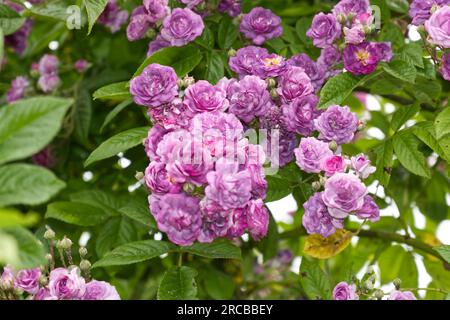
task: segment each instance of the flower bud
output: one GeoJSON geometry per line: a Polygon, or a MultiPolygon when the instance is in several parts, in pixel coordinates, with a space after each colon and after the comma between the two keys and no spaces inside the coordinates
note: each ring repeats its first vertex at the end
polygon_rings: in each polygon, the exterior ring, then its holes
{"type": "Polygon", "coordinates": [[[401,285],[401,279],[397,278],[393,280],[393,283],[397,290],[399,290],[401,285]]]}
{"type": "Polygon", "coordinates": [[[361,120],[360,121],[359,119],[358,124],[357,130],[360,131],[364,130],[365,126],[365,122],[361,120]]]}
{"type": "Polygon", "coordinates": [[[266,80],[267,84],[269,88],[273,88],[276,87],[277,83],[275,79],[273,78],[269,78],[267,79],[266,80]]]}
{"type": "Polygon", "coordinates": [[[136,180],[140,181],[141,180],[144,178],[144,173],[142,172],[136,172],[135,176],[136,180]]]}
{"type": "Polygon", "coordinates": [[[190,76],[185,76],[183,80],[184,84],[184,85],[186,88],[194,84],[195,82],[195,81],[194,77],[190,76]]]}
{"type": "Polygon", "coordinates": [[[183,191],[185,191],[187,193],[193,193],[195,191],[195,187],[194,185],[189,183],[185,183],[183,186],[183,191]]]}
{"type": "Polygon", "coordinates": [[[374,292],[374,297],[380,300],[384,297],[384,292],[382,290],[378,289],[374,292]]]}
{"type": "Polygon", "coordinates": [[[330,151],[331,150],[334,152],[337,150],[338,146],[336,142],[337,141],[331,141],[329,144],[330,151]]]}
{"type": "Polygon", "coordinates": [[[312,188],[315,192],[316,191],[320,190],[321,186],[322,186],[320,182],[318,181],[314,181],[312,184],[312,188]]]}
{"type": "Polygon", "coordinates": [[[80,266],[80,270],[84,272],[85,272],[89,271],[91,267],[91,263],[87,260],[83,259],[82,261],[81,259],[80,266]]]}
{"type": "Polygon", "coordinates": [[[65,236],[64,237],[60,242],[60,248],[65,249],[63,250],[68,250],[72,247],[72,243],[73,244],[71,240],[65,236]]]}
{"type": "Polygon", "coordinates": [[[79,254],[81,258],[84,258],[87,254],[88,252],[86,248],[84,247],[80,247],[79,250],[79,254]]]}
{"type": "Polygon", "coordinates": [[[368,280],[367,279],[364,283],[364,286],[365,288],[370,290],[374,288],[374,285],[372,281],[368,280]]]}
{"type": "Polygon", "coordinates": [[[48,253],[48,254],[45,255],[45,257],[46,261],[51,262],[53,260],[53,256],[52,255],[48,253]]]}
{"type": "Polygon", "coordinates": [[[232,57],[236,56],[236,50],[232,48],[230,50],[229,48],[227,55],[228,53],[228,57],[232,57]]]}
{"type": "Polygon", "coordinates": [[[319,181],[322,187],[323,186],[324,186],[326,182],[327,178],[326,180],[326,177],[322,176],[319,176],[319,181]]]}
{"type": "Polygon", "coordinates": [[[48,280],[46,276],[42,275],[41,276],[39,279],[40,286],[43,287],[47,285],[48,284],[48,280]]]}
{"type": "Polygon", "coordinates": [[[47,229],[45,233],[44,234],[44,238],[47,240],[51,240],[55,238],[55,232],[51,229],[47,229]]]}
{"type": "Polygon", "coordinates": [[[1,279],[1,276],[0,278],[0,291],[9,291],[13,289],[14,288],[14,284],[12,278],[11,280],[1,279]]]}
{"type": "Polygon", "coordinates": [[[273,99],[275,99],[279,97],[279,95],[276,89],[277,88],[273,88],[270,90],[270,94],[273,99]]]}
{"type": "Polygon", "coordinates": [[[155,29],[154,28],[151,28],[146,32],[146,36],[150,39],[154,39],[155,38],[157,34],[155,29]]]}

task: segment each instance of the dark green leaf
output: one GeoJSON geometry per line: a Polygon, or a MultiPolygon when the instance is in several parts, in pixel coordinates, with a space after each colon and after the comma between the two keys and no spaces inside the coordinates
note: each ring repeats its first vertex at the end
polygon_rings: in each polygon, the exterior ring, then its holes
{"type": "Polygon", "coordinates": [[[131,95],[127,86],[128,86],[128,82],[117,82],[119,83],[115,83],[107,85],[95,91],[93,95],[93,99],[95,100],[99,99],[104,100],[118,100],[120,101],[128,99],[132,96],[131,95]]]}
{"type": "Polygon", "coordinates": [[[96,207],[87,204],[75,202],[55,202],[48,205],[47,210],[45,217],[47,218],[51,218],[62,221],[67,223],[76,225],[81,226],[94,226],[104,222],[110,215],[102,210],[96,207]]]}
{"type": "Polygon", "coordinates": [[[196,275],[197,277],[197,272],[195,269],[184,266],[179,267],[173,267],[166,272],[164,276],[158,289],[158,300],[185,300],[194,299],[197,294],[197,286],[195,280],[196,275]]]}
{"type": "Polygon", "coordinates": [[[207,268],[203,275],[205,283],[205,288],[207,292],[213,299],[220,300],[224,300],[231,299],[233,296],[235,285],[232,277],[216,269],[212,268],[207,268]]]}
{"type": "Polygon", "coordinates": [[[221,49],[225,49],[226,50],[231,48],[237,37],[238,33],[238,28],[237,26],[233,24],[232,20],[229,18],[224,17],[221,22],[219,26],[218,35],[218,42],[221,49]]]}
{"type": "Polygon", "coordinates": [[[136,230],[131,220],[127,217],[113,217],[106,222],[99,230],[97,234],[96,243],[96,252],[99,257],[103,257],[106,253],[118,246],[137,240],[136,234],[136,230]]]}
{"type": "Polygon", "coordinates": [[[399,277],[402,281],[402,287],[411,288],[417,287],[418,279],[418,274],[417,267],[415,263],[413,255],[398,245],[394,245],[385,250],[379,257],[378,262],[380,268],[381,284],[387,284],[399,277]]]}
{"type": "Polygon", "coordinates": [[[123,110],[128,106],[132,104],[132,99],[127,99],[116,106],[113,110],[109,112],[104,121],[100,129],[100,132],[102,132],[107,125],[123,110]]]}
{"type": "Polygon", "coordinates": [[[414,83],[417,73],[416,69],[412,63],[404,60],[395,60],[391,62],[392,63],[382,65],[384,70],[389,74],[398,79],[405,81],[405,82],[414,83]]]}
{"type": "Polygon", "coordinates": [[[205,79],[210,82],[214,84],[218,82],[220,79],[224,77],[224,64],[222,58],[220,54],[215,52],[211,52],[207,54],[207,63],[205,73],[205,79]]]}
{"type": "Polygon", "coordinates": [[[241,260],[241,250],[237,247],[226,240],[217,240],[211,243],[196,243],[190,246],[186,247],[180,247],[180,251],[186,252],[200,256],[213,259],[234,259],[241,260]]]}
{"type": "Polygon", "coordinates": [[[375,177],[382,185],[386,187],[388,186],[392,170],[393,160],[393,147],[392,140],[388,139],[383,142],[374,149],[377,156],[376,161],[376,167],[377,169],[375,173],[375,177]]]}
{"type": "Polygon", "coordinates": [[[289,183],[286,183],[286,181],[284,178],[277,176],[266,176],[266,180],[268,184],[267,194],[265,200],[265,202],[270,202],[279,200],[291,194],[293,189],[289,183]]]}
{"type": "Polygon", "coordinates": [[[306,293],[310,299],[321,299],[325,300],[331,298],[331,291],[330,284],[329,280],[327,276],[322,270],[319,265],[317,260],[310,260],[304,257],[303,257],[301,262],[300,271],[300,278],[302,286],[306,293]]]}

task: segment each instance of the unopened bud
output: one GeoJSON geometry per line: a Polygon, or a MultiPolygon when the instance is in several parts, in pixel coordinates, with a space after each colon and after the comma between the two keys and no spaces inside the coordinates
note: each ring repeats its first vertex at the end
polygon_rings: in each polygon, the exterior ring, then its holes
{"type": "Polygon", "coordinates": [[[55,238],[55,232],[51,229],[47,229],[45,233],[44,234],[44,238],[47,240],[51,240],[55,238]]]}
{"type": "Polygon", "coordinates": [[[397,290],[399,290],[401,285],[401,279],[397,278],[393,280],[393,283],[397,290]]]}
{"type": "Polygon", "coordinates": [[[183,186],[183,190],[187,193],[193,193],[195,191],[195,187],[194,185],[189,183],[185,183],[183,186]]]}
{"type": "Polygon", "coordinates": [[[79,250],[79,254],[81,258],[83,258],[87,255],[88,251],[85,247],[80,247],[79,250]]]}
{"type": "Polygon", "coordinates": [[[236,56],[236,50],[232,48],[230,50],[229,48],[227,55],[228,53],[228,57],[232,57],[236,56]]]}
{"type": "Polygon", "coordinates": [[[150,39],[154,39],[157,34],[155,29],[154,28],[150,28],[146,33],[146,36],[150,39]]]}
{"type": "Polygon", "coordinates": [[[53,256],[50,254],[46,254],[45,257],[46,261],[51,262],[53,260],[53,256]]]}
{"type": "Polygon", "coordinates": [[[195,82],[195,81],[194,77],[190,76],[185,76],[183,80],[184,81],[184,85],[186,88],[194,84],[195,82]]]}
{"type": "Polygon", "coordinates": [[[39,279],[39,282],[41,287],[45,287],[48,283],[48,280],[46,276],[42,275],[39,279]]]}
{"type": "Polygon", "coordinates": [[[374,285],[372,281],[368,280],[367,279],[364,283],[364,286],[365,288],[370,290],[374,288],[374,285]]]}
{"type": "Polygon", "coordinates": [[[184,86],[184,80],[180,78],[178,78],[177,81],[177,85],[179,88],[183,88],[184,86]]]}
{"type": "Polygon", "coordinates": [[[89,270],[91,267],[91,263],[87,260],[83,259],[82,261],[81,259],[80,266],[80,270],[84,272],[90,271],[89,270]]]}
{"type": "Polygon", "coordinates": [[[135,176],[136,180],[140,181],[141,180],[144,178],[144,173],[142,172],[136,172],[135,176]]]}
{"type": "Polygon", "coordinates": [[[0,291],[9,291],[13,289],[14,288],[14,284],[12,278],[11,280],[7,279],[2,279],[0,276],[0,291]]]}
{"type": "Polygon", "coordinates": [[[275,99],[279,97],[279,95],[276,89],[277,88],[273,88],[270,90],[270,94],[273,99],[275,99]]]}
{"type": "Polygon", "coordinates": [[[319,181],[322,187],[323,186],[324,186],[326,182],[327,178],[326,180],[326,177],[322,176],[319,176],[319,181]]]}
{"type": "Polygon", "coordinates": [[[383,291],[378,289],[378,291],[377,289],[374,293],[374,297],[380,300],[384,297],[384,293],[383,291]]]}
{"type": "Polygon", "coordinates": [[[365,122],[361,120],[360,121],[359,119],[358,124],[357,130],[360,131],[364,130],[365,126],[365,122]]]}
{"type": "Polygon", "coordinates": [[[338,146],[336,142],[337,141],[332,140],[334,141],[332,141],[328,144],[330,151],[331,149],[334,153],[337,150],[338,146]]]}
{"type": "Polygon", "coordinates": [[[267,84],[269,88],[273,88],[276,87],[277,83],[275,79],[271,78],[267,78],[269,79],[266,79],[267,84]]]}
{"type": "Polygon", "coordinates": [[[61,248],[65,250],[69,250],[72,246],[73,243],[72,242],[69,238],[65,237],[60,241],[60,248],[61,248]]]}
{"type": "Polygon", "coordinates": [[[314,181],[312,184],[312,188],[315,192],[316,191],[320,190],[321,186],[321,183],[317,181],[314,181]]]}

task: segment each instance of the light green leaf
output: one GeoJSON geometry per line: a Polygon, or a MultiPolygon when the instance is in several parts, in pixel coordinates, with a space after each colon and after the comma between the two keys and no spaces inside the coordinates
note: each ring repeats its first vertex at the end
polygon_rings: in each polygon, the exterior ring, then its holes
{"type": "Polygon", "coordinates": [[[0,60],[3,60],[4,52],[4,34],[2,29],[0,26],[0,60]]]}
{"type": "Polygon", "coordinates": [[[24,23],[26,19],[25,18],[20,16],[20,14],[6,5],[4,4],[0,4],[0,29],[2,29],[4,35],[10,35],[17,31],[24,23]]]}
{"type": "Polygon", "coordinates": [[[140,127],[138,128],[134,128],[120,133],[103,142],[98,148],[93,151],[85,162],[85,167],[86,167],[93,163],[116,155],[120,152],[123,152],[131,148],[143,143],[143,141],[147,136],[149,128],[145,127],[140,127]]]}
{"type": "Polygon", "coordinates": [[[218,35],[218,41],[220,48],[225,50],[230,49],[237,38],[238,32],[237,26],[233,24],[231,19],[226,17],[224,17],[221,21],[219,26],[218,35]]]}
{"type": "Polygon", "coordinates": [[[389,8],[394,11],[399,13],[403,13],[403,14],[407,13],[409,8],[409,4],[407,0],[388,0],[386,2],[389,8]]]}
{"type": "Polygon", "coordinates": [[[208,267],[202,275],[204,278],[205,284],[205,288],[207,292],[213,299],[220,300],[232,299],[235,288],[235,285],[232,277],[212,267],[208,267]]]}
{"type": "Polygon", "coordinates": [[[410,83],[414,83],[417,73],[416,69],[412,63],[404,60],[395,60],[388,64],[384,63],[383,62],[382,66],[385,71],[389,74],[396,78],[410,83]]]}
{"type": "MultiPolygon", "coordinates": [[[[444,148],[444,144],[439,142],[445,142],[445,138],[441,139],[441,141],[437,140],[436,136],[434,123],[431,121],[422,121],[417,124],[412,128],[415,135],[423,142],[434,151],[442,158],[450,163],[450,148],[444,148]]],[[[450,136],[447,140],[447,142],[450,138],[450,136]]]]}
{"type": "Polygon", "coordinates": [[[49,170],[42,167],[26,164],[10,164],[8,165],[0,166],[0,207],[19,204],[34,205],[45,203],[47,201],[65,187],[65,183],[59,179],[49,170]]]}
{"type": "Polygon", "coordinates": [[[374,148],[374,150],[377,156],[376,161],[376,167],[377,169],[375,173],[375,177],[383,186],[387,187],[389,183],[390,178],[393,164],[393,154],[394,150],[393,148],[392,139],[387,139],[378,146],[374,148]]]}
{"type": "Polygon", "coordinates": [[[392,117],[391,123],[391,127],[394,131],[398,131],[403,124],[407,122],[406,121],[410,119],[420,110],[420,106],[417,104],[413,104],[415,105],[400,106],[394,113],[392,117]]]}
{"type": "Polygon", "coordinates": [[[151,240],[145,240],[125,244],[116,248],[112,251],[108,253],[101,259],[94,264],[92,268],[133,264],[152,259],[177,248],[172,244],[168,242],[151,240]]]}
{"type": "Polygon", "coordinates": [[[16,209],[12,208],[0,208],[0,228],[4,228],[21,226],[28,227],[34,226],[40,219],[40,214],[33,212],[29,212],[25,214],[16,209]]]}
{"type": "Polygon", "coordinates": [[[7,234],[13,237],[17,243],[18,253],[18,260],[11,262],[12,267],[17,270],[21,269],[25,269],[38,267],[45,264],[45,256],[44,249],[42,245],[30,231],[24,228],[20,227],[14,228],[8,228],[2,230],[7,234]]]}
{"type": "Polygon", "coordinates": [[[172,47],[164,48],[156,52],[149,57],[142,63],[133,76],[134,77],[140,75],[145,68],[149,65],[153,63],[157,63],[163,65],[169,66],[173,68],[179,77],[183,77],[195,68],[199,64],[202,59],[202,55],[198,47],[191,44],[183,47],[172,47]]]}
{"type": "Polygon", "coordinates": [[[74,202],[83,203],[91,206],[96,207],[107,213],[111,216],[119,216],[122,214],[117,210],[121,207],[126,204],[126,201],[114,194],[95,189],[93,190],[87,190],[74,193],[70,195],[70,200],[74,202]]]}
{"type": "Polygon", "coordinates": [[[382,253],[378,259],[378,263],[380,268],[380,276],[382,284],[387,284],[399,277],[402,281],[402,286],[406,288],[412,288],[417,287],[418,279],[418,274],[417,267],[415,263],[413,255],[409,252],[405,251],[401,246],[395,245],[388,248],[382,253]]]}
{"type": "Polygon", "coordinates": [[[90,34],[95,23],[98,18],[104,10],[108,2],[108,0],[84,0],[84,2],[86,9],[88,17],[88,35],[90,34]]]}
{"type": "Polygon", "coordinates": [[[36,153],[49,144],[49,143],[59,131],[63,118],[67,110],[72,103],[72,100],[52,97],[36,97],[15,102],[6,106],[0,107],[0,164],[10,161],[26,158],[36,153]]]}
{"type": "Polygon", "coordinates": [[[217,259],[234,259],[241,260],[241,250],[237,247],[226,240],[217,240],[211,243],[196,243],[191,246],[184,247],[180,247],[180,251],[185,252],[204,257],[208,258],[217,259]]]}
{"type": "Polygon", "coordinates": [[[132,104],[133,100],[131,99],[127,99],[116,106],[113,110],[109,112],[104,121],[100,129],[100,132],[103,132],[104,128],[123,110],[128,106],[132,104]]]}
{"type": "Polygon", "coordinates": [[[87,204],[75,202],[55,202],[48,205],[45,217],[48,219],[51,218],[71,224],[75,225],[88,227],[89,226],[94,226],[104,222],[104,221],[110,217],[108,213],[96,207],[87,204]]]}
{"type": "Polygon", "coordinates": [[[302,286],[306,293],[310,299],[321,299],[326,300],[331,298],[331,293],[330,282],[327,276],[320,267],[317,260],[310,260],[307,258],[303,257],[301,262],[300,269],[300,278],[302,286]]]}
{"type": "Polygon", "coordinates": [[[166,272],[162,280],[158,289],[158,300],[185,300],[194,299],[197,294],[197,286],[195,280],[196,275],[197,277],[197,271],[192,268],[184,266],[179,267],[173,267],[166,272]]]}
{"type": "Polygon", "coordinates": [[[30,12],[34,16],[36,16],[42,20],[46,18],[54,19],[58,20],[62,22],[66,22],[70,14],[70,10],[68,10],[68,5],[66,1],[62,0],[54,0],[50,1],[42,1],[42,4],[34,5],[26,11],[30,12]]]}
{"type": "Polygon", "coordinates": [[[419,144],[419,140],[413,135],[411,131],[402,131],[393,136],[393,145],[395,153],[398,159],[403,166],[409,171],[415,174],[426,178],[430,178],[430,169],[427,164],[424,155],[418,150],[419,144]]]}
{"type": "Polygon", "coordinates": [[[433,249],[439,253],[446,261],[448,263],[450,263],[450,245],[445,245],[438,247],[434,247],[433,249]]]}
{"type": "Polygon", "coordinates": [[[100,88],[94,92],[93,97],[94,100],[100,99],[101,100],[116,100],[120,101],[128,99],[131,97],[128,86],[128,82],[124,81],[126,82],[121,82],[110,84],[100,88]]]}
{"type": "Polygon", "coordinates": [[[450,107],[446,107],[444,110],[439,113],[435,120],[435,125],[436,135],[437,139],[439,139],[446,135],[450,133],[450,107]]]}

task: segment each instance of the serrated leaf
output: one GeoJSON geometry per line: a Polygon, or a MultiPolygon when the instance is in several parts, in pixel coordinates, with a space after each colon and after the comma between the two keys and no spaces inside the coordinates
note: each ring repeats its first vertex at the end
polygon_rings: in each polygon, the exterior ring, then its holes
{"type": "Polygon", "coordinates": [[[88,35],[90,34],[94,25],[98,18],[104,10],[107,4],[108,4],[108,0],[84,0],[84,3],[86,8],[88,19],[88,35]]]}
{"type": "Polygon", "coordinates": [[[67,110],[72,103],[72,100],[52,97],[37,97],[18,101],[0,108],[0,164],[11,161],[26,158],[36,153],[49,144],[49,143],[59,131],[63,118],[67,110]]]}
{"type": "Polygon", "coordinates": [[[266,195],[265,202],[270,202],[279,200],[286,197],[287,196],[292,193],[293,190],[290,184],[285,182],[287,181],[284,178],[276,176],[266,176],[266,180],[268,184],[268,186],[266,195]]]}
{"type": "Polygon", "coordinates": [[[439,139],[446,135],[450,133],[450,107],[446,107],[444,110],[439,113],[435,120],[435,127],[436,135],[437,139],[439,139]]]}
{"type": "Polygon", "coordinates": [[[322,259],[327,259],[335,256],[341,252],[350,244],[353,234],[352,232],[342,229],[338,229],[334,234],[327,238],[325,238],[318,234],[313,234],[308,236],[305,241],[303,252],[305,254],[315,258],[322,259]]]}
{"type": "Polygon", "coordinates": [[[241,260],[241,250],[237,247],[228,241],[224,240],[217,240],[211,243],[196,243],[190,246],[184,247],[180,247],[181,251],[208,258],[215,259],[234,259],[241,260]]]}
{"type": "Polygon", "coordinates": [[[65,183],[59,179],[49,170],[42,167],[26,164],[10,164],[8,165],[0,166],[0,207],[19,204],[32,205],[38,205],[46,202],[52,197],[65,187],[65,183]]]}
{"type": "Polygon", "coordinates": [[[71,194],[69,199],[74,202],[83,203],[98,208],[112,216],[119,216],[122,214],[117,210],[127,203],[123,199],[115,194],[110,193],[99,190],[93,189],[95,190],[86,190],[71,194]]]}
{"type": "Polygon", "coordinates": [[[119,209],[121,213],[127,216],[131,219],[136,221],[148,227],[156,229],[156,223],[153,217],[150,212],[149,207],[146,201],[141,201],[138,199],[132,198],[129,202],[119,209]]]}
{"type": "Polygon", "coordinates": [[[377,169],[375,173],[375,177],[382,185],[386,187],[388,186],[392,170],[393,160],[393,154],[394,150],[393,148],[392,139],[388,139],[383,142],[374,149],[377,156],[376,161],[376,167],[377,169]]]}
{"type": "Polygon", "coordinates": [[[443,245],[445,246],[436,247],[432,248],[436,251],[442,256],[447,263],[450,263],[450,245],[443,245]]]}
{"type": "Polygon", "coordinates": [[[103,257],[106,253],[115,248],[121,245],[132,242],[136,240],[136,230],[132,222],[128,217],[124,216],[125,217],[114,217],[110,219],[98,230],[97,237],[95,243],[96,252],[99,257],[103,257]]]}
{"type": "Polygon", "coordinates": [[[156,52],[146,59],[139,67],[133,76],[134,77],[138,76],[147,66],[153,63],[157,63],[163,65],[169,66],[173,68],[179,77],[183,77],[195,68],[199,64],[202,59],[202,55],[200,51],[197,47],[191,44],[183,47],[172,47],[164,48],[156,52]]]}
{"type": "Polygon", "coordinates": [[[100,99],[101,100],[116,100],[120,101],[128,99],[132,96],[131,95],[127,86],[128,82],[124,81],[126,82],[121,82],[110,84],[100,88],[94,92],[93,97],[94,100],[100,99]]]}
{"type": "Polygon", "coordinates": [[[88,227],[89,226],[94,226],[104,222],[104,221],[110,217],[108,213],[96,207],[87,204],[75,202],[55,202],[48,205],[45,217],[47,218],[51,218],[71,224],[75,225],[88,227]]]}
{"type": "Polygon", "coordinates": [[[418,139],[409,131],[402,131],[393,136],[393,147],[396,155],[400,163],[409,171],[415,174],[426,178],[430,178],[430,169],[427,164],[424,155],[418,150],[419,144],[418,139]]]}
{"type": "Polygon", "coordinates": [[[25,18],[20,16],[20,14],[6,5],[4,4],[0,4],[0,29],[2,29],[4,35],[10,35],[17,31],[25,22],[25,18]]]}
{"type": "Polygon", "coordinates": [[[139,128],[134,128],[120,133],[110,138],[102,143],[98,148],[93,151],[85,162],[85,167],[86,167],[93,163],[116,155],[120,152],[123,152],[131,148],[143,143],[143,141],[147,136],[149,127],[141,127],[139,128]]]}
{"type": "Polygon", "coordinates": [[[417,73],[416,69],[413,64],[407,61],[403,60],[395,60],[388,64],[385,64],[387,63],[382,64],[383,69],[389,74],[398,79],[405,81],[405,82],[414,83],[417,73]]]}
{"type": "Polygon", "coordinates": [[[306,293],[310,299],[323,299],[325,300],[331,298],[331,291],[329,279],[320,267],[317,260],[309,260],[303,256],[300,267],[300,277],[302,286],[306,293]]]}
{"type": "Polygon", "coordinates": [[[158,300],[185,300],[194,299],[197,294],[197,286],[195,280],[196,275],[197,277],[197,271],[192,268],[184,266],[179,267],[173,267],[166,272],[162,280],[158,289],[158,300]]]}
{"type": "Polygon", "coordinates": [[[220,47],[220,48],[225,50],[230,49],[237,38],[238,34],[238,30],[237,26],[233,24],[232,20],[230,18],[224,17],[221,21],[219,25],[218,34],[218,43],[220,47]]]}
{"type": "Polygon", "coordinates": [[[433,122],[429,121],[422,121],[417,124],[412,128],[415,135],[423,142],[434,151],[442,158],[450,163],[450,149],[446,148],[443,148],[443,146],[440,142],[445,142],[445,139],[441,139],[441,141],[438,141],[436,137],[435,128],[433,122]]]}
{"type": "Polygon", "coordinates": [[[172,244],[168,242],[152,240],[145,240],[143,241],[132,242],[119,246],[110,252],[105,254],[105,256],[94,264],[92,268],[124,265],[132,264],[152,259],[177,248],[172,244]]]}
{"type": "Polygon", "coordinates": [[[224,77],[224,69],[225,71],[224,63],[220,54],[215,52],[211,52],[207,54],[207,62],[205,74],[205,79],[213,84],[217,83],[220,79],[224,77]]]}
{"type": "Polygon", "coordinates": [[[391,127],[394,131],[398,131],[402,125],[406,123],[406,121],[410,119],[420,110],[420,106],[417,104],[413,104],[415,105],[404,106],[400,106],[394,113],[392,117],[391,123],[391,127]]]}
{"type": "Polygon", "coordinates": [[[410,43],[408,44],[407,44],[400,50],[399,55],[400,56],[402,60],[406,60],[411,62],[415,65],[421,68],[424,68],[423,55],[423,49],[421,45],[417,43],[410,43]]]}

